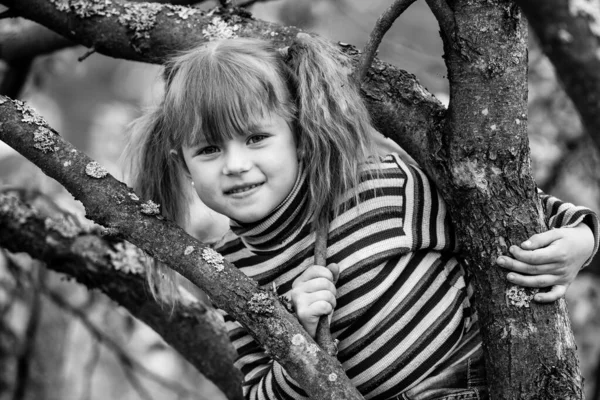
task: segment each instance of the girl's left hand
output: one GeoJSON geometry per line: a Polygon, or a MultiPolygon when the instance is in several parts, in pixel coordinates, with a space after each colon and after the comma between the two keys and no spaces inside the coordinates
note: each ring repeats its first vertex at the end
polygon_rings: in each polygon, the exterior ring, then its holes
{"type": "Polygon", "coordinates": [[[591,255],[594,248],[594,239],[592,231],[586,224],[581,223],[574,227],[552,229],[542,233],[534,235],[519,246],[512,246],[509,250],[514,259],[507,256],[498,257],[497,264],[512,271],[507,277],[510,282],[521,286],[542,288],[552,286],[551,291],[538,293],[534,296],[534,300],[541,303],[552,302],[564,296],[568,287],[573,281],[581,268],[591,255]]]}

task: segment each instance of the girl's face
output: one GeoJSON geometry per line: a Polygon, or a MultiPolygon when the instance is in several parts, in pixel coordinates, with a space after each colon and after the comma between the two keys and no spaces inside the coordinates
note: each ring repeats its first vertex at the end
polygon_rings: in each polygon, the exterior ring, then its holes
{"type": "Polygon", "coordinates": [[[273,114],[261,118],[243,136],[237,135],[221,143],[208,143],[204,140],[197,146],[183,148],[183,157],[193,180],[196,192],[202,201],[213,210],[241,222],[256,222],[271,213],[287,196],[294,186],[298,172],[298,162],[295,139],[291,129],[283,118],[273,114]]]}

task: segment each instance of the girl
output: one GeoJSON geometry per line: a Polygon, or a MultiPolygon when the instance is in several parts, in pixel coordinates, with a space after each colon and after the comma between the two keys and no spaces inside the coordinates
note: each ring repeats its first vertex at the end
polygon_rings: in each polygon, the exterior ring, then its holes
{"type": "MultiPolygon", "coordinates": [[[[217,246],[218,251],[261,285],[276,285],[280,295],[287,295],[301,324],[314,337],[318,317],[332,313],[331,332],[339,341],[339,359],[358,390],[368,399],[438,399],[486,397],[480,337],[463,269],[455,257],[456,244],[443,201],[421,170],[393,154],[382,159],[371,157],[370,136],[374,132],[365,106],[347,75],[349,69],[342,55],[320,39],[306,37],[283,55],[261,40],[236,39],[207,43],[173,59],[166,69],[166,92],[161,105],[141,118],[135,126],[139,141],[135,190],[161,204],[164,215],[185,225],[190,182],[205,205],[231,219],[231,229],[217,246]],[[327,267],[314,265],[315,230],[328,220],[327,267]]],[[[589,260],[598,247],[598,221],[591,211],[542,195],[551,227],[573,227],[533,236],[525,249],[514,249],[515,260],[502,257],[505,266],[524,273],[536,273],[540,277],[515,274],[514,281],[532,286],[568,284],[581,266],[589,260]]],[[[239,323],[224,315],[239,357],[236,364],[245,375],[244,394],[251,399],[304,399],[307,395],[279,364],[268,356],[239,323]]],[[[553,300],[559,292],[538,295],[540,301],[553,300]]]]}

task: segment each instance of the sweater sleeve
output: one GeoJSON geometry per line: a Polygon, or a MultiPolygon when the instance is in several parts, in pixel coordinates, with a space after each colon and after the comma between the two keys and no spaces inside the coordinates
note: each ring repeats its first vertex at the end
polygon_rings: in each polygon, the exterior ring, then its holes
{"type": "Polygon", "coordinates": [[[591,261],[598,250],[599,246],[599,238],[600,236],[598,215],[591,210],[581,206],[577,206],[570,203],[564,202],[550,195],[544,193],[542,190],[538,189],[538,194],[540,198],[543,208],[546,223],[549,229],[558,228],[574,227],[583,222],[590,227],[594,236],[594,249],[591,256],[586,261],[583,266],[587,266],[591,261]]]}
{"type": "Polygon", "coordinates": [[[395,161],[407,178],[402,186],[404,200],[403,215],[403,228],[411,243],[410,248],[414,251],[424,249],[458,252],[458,243],[454,227],[452,223],[445,203],[435,185],[417,165],[407,163],[395,154],[395,161]]]}
{"type": "Polygon", "coordinates": [[[234,365],[242,372],[244,377],[243,388],[244,399],[252,400],[308,399],[307,395],[278,362],[272,359],[242,325],[229,316],[225,312],[221,311],[224,315],[225,323],[229,333],[230,339],[238,354],[234,365]]]}

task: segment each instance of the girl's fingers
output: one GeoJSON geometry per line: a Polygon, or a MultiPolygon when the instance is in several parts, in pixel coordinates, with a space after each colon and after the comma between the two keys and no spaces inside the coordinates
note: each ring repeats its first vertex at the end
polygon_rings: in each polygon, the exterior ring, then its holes
{"type": "Polygon", "coordinates": [[[532,236],[527,240],[520,244],[522,248],[528,250],[533,250],[545,247],[549,245],[556,240],[558,240],[561,236],[560,230],[556,229],[552,229],[545,232],[540,233],[532,236]]]}
{"type": "Polygon", "coordinates": [[[329,264],[327,267],[330,271],[332,274],[332,280],[335,284],[339,278],[339,272],[340,274],[339,265],[336,263],[331,263],[333,264],[329,264]]]}
{"type": "Polygon", "coordinates": [[[508,281],[512,283],[520,286],[538,288],[543,288],[562,283],[556,276],[552,275],[536,275],[532,276],[526,275],[522,275],[514,273],[509,273],[507,276],[508,281]]]}
{"type": "Polygon", "coordinates": [[[320,291],[318,292],[308,294],[299,298],[295,307],[298,317],[302,319],[306,319],[328,314],[334,309],[337,303],[336,300],[335,295],[328,291],[320,291]],[[323,305],[327,304],[327,306],[323,305]]]}
{"type": "Polygon", "coordinates": [[[544,264],[550,264],[561,260],[561,256],[558,252],[558,248],[554,246],[549,246],[534,250],[524,250],[517,246],[512,246],[509,250],[511,254],[517,261],[521,261],[522,263],[539,265],[544,264]]]}
{"type": "Polygon", "coordinates": [[[500,256],[497,260],[497,264],[502,267],[509,270],[524,274],[536,275],[546,273],[555,269],[552,264],[546,264],[530,263],[526,262],[506,256],[500,256]]]}
{"type": "Polygon", "coordinates": [[[299,295],[303,293],[314,293],[320,291],[328,291],[336,295],[336,288],[332,281],[326,278],[318,277],[320,278],[315,278],[308,281],[299,283],[294,285],[291,292],[292,297],[299,295]]]}
{"type": "Polygon", "coordinates": [[[294,280],[293,286],[303,282],[306,282],[318,278],[324,278],[329,280],[333,282],[334,276],[332,272],[329,268],[322,266],[314,265],[309,267],[299,276],[294,280]]]}
{"type": "Polygon", "coordinates": [[[567,288],[567,285],[554,285],[549,292],[537,293],[534,297],[534,301],[541,303],[546,303],[555,301],[565,296],[567,288]]]}

